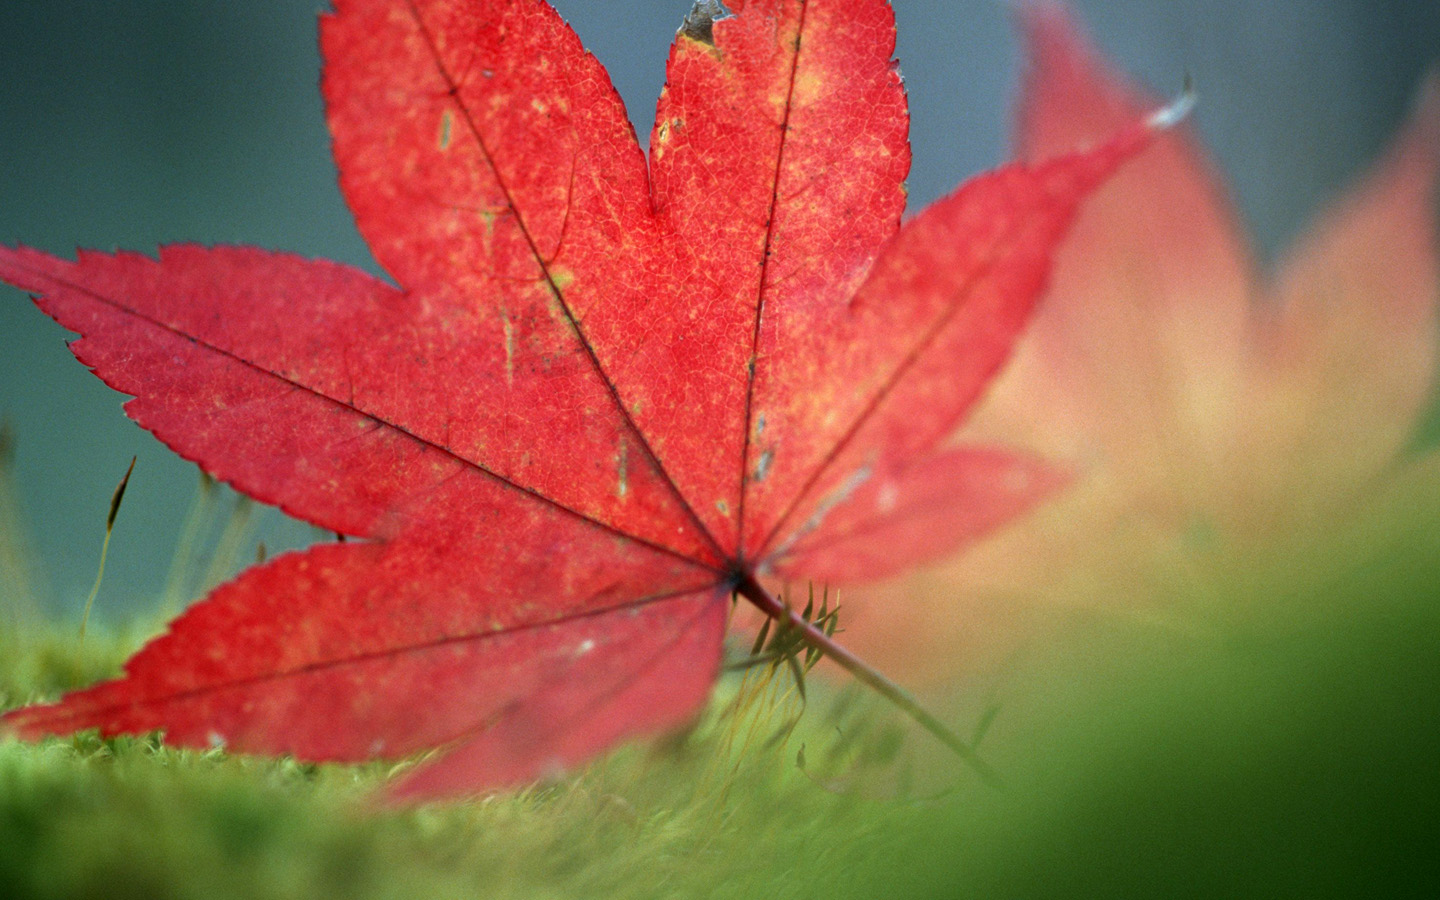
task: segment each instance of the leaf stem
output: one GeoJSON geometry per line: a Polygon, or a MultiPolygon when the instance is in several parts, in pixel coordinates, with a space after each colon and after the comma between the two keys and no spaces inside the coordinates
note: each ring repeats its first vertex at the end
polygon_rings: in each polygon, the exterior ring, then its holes
{"type": "Polygon", "coordinates": [[[805,641],[899,708],[954,752],[990,786],[1000,788],[1003,784],[997,772],[981,758],[973,747],[920,705],[910,693],[864,661],[760,585],[753,575],[746,574],[736,583],[735,591],[751,602],[772,619],[786,622],[800,634],[805,641]]]}

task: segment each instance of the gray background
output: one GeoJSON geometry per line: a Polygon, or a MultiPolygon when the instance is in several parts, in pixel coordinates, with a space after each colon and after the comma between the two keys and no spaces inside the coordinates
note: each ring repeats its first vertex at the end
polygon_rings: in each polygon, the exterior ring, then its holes
{"type": "MultiPolygon", "coordinates": [[[[77,246],[147,250],[169,241],[245,242],[373,267],[335,186],[318,93],[314,0],[78,0],[0,4],[0,239],[68,254],[77,246]]],[[[1273,254],[1380,149],[1404,114],[1412,89],[1427,65],[1440,58],[1440,3],[1435,0],[1176,0],[1076,2],[1097,41],[1128,70],[1161,92],[1171,93],[1189,70],[1202,93],[1196,124],[1217,155],[1266,254],[1273,254]]],[[[60,329],[32,308],[21,293],[0,286],[0,414],[15,434],[13,476],[39,570],[37,602],[53,614],[74,617],[94,575],[108,498],[132,454],[140,458],[113,541],[98,616],[154,607],[198,480],[194,470],[122,417],[119,397],[70,358],[60,329]]],[[[1004,2],[897,0],[899,52],[913,114],[912,208],[932,200],[967,175],[1004,159],[1018,51],[1004,2]]],[[[649,130],[667,46],[690,0],[558,0],[557,5],[611,72],[642,135],[649,130]]],[[[265,510],[243,556],[262,538],[271,549],[307,541],[311,530],[265,510]]]]}

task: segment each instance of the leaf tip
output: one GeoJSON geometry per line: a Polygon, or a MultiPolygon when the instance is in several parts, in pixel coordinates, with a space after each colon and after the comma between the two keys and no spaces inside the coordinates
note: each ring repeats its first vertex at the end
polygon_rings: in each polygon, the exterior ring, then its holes
{"type": "Polygon", "coordinates": [[[1146,120],[1146,125],[1153,130],[1160,131],[1167,130],[1176,126],[1188,118],[1198,101],[1198,97],[1191,74],[1187,71],[1184,76],[1181,91],[1170,103],[1153,112],[1146,120]]]}
{"type": "Polygon", "coordinates": [[[133,456],[124,475],[112,495],[109,507],[106,523],[107,534],[113,527],[136,463],[137,457],[133,456]]]}
{"type": "Polygon", "coordinates": [[[695,0],[689,13],[685,16],[677,33],[696,41],[714,47],[713,25],[716,21],[729,17],[732,13],[718,0],[695,0]]]}

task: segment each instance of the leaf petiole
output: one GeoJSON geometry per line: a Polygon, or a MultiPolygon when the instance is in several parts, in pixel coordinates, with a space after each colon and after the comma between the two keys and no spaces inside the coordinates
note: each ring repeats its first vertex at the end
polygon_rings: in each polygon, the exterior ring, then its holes
{"type": "Polygon", "coordinates": [[[918,703],[912,695],[839,643],[819,625],[806,619],[803,615],[771,594],[751,575],[747,574],[735,585],[734,592],[746,598],[770,618],[798,634],[803,641],[839,665],[857,679],[890,701],[954,752],[987,784],[997,789],[1004,786],[996,771],[980,757],[974,748],[918,703]]]}

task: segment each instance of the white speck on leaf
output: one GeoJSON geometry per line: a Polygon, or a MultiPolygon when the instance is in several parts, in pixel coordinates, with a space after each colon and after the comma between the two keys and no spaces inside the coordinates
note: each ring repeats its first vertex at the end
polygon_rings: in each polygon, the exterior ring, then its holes
{"type": "Polygon", "coordinates": [[[756,482],[763,481],[767,475],[773,463],[774,457],[774,449],[772,448],[763,452],[757,462],[754,469],[752,480],[756,482]]]}
{"type": "Polygon", "coordinates": [[[880,488],[877,500],[877,508],[882,512],[890,513],[898,506],[899,492],[893,481],[888,481],[880,488]]]}

